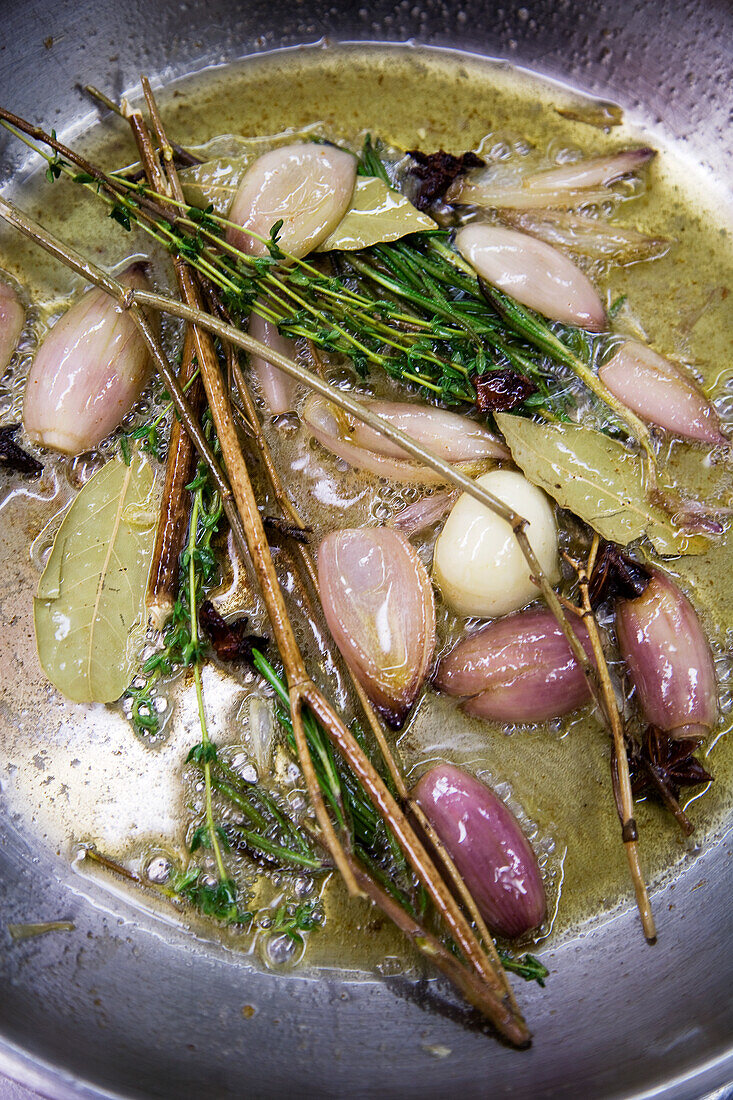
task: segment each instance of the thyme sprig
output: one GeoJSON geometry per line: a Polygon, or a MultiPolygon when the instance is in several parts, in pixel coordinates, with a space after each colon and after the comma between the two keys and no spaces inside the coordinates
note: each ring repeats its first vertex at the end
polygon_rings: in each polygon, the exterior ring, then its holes
{"type": "MultiPolygon", "coordinates": [[[[170,618],[163,632],[163,644],[145,660],[139,674],[124,696],[131,704],[131,718],[138,733],[149,736],[159,734],[160,717],[155,705],[154,686],[163,677],[168,677],[179,669],[199,665],[205,653],[206,645],[199,636],[196,612],[204,590],[212,585],[217,577],[219,567],[213,543],[220,530],[223,514],[221,498],[213,484],[203,463],[199,463],[195,479],[187,487],[193,497],[188,541],[180,561],[181,587],[170,618]]],[[[206,436],[211,440],[213,435],[210,419],[205,417],[206,436]]]]}
{"type": "MultiPolygon", "coordinates": [[[[56,138],[23,124],[55,151],[50,155],[17,128],[22,119],[2,124],[45,158],[55,180],[61,173],[98,195],[111,206],[111,215],[127,228],[139,227],[169,251],[181,256],[216,287],[230,312],[242,321],[253,311],[276,324],[283,335],[306,338],[323,350],[347,355],[362,376],[373,366],[447,404],[476,403],[471,375],[509,367],[533,380],[538,390],[523,402],[527,411],[538,410],[553,419],[571,414],[577,398],[559,375],[558,367],[569,368],[593,397],[611,411],[619,428],[642,447],[654,469],[654,453],[646,426],[608,392],[596,375],[581,331],[551,324],[492,287],[487,299],[472,269],[451,246],[447,231],[426,232],[356,253],[336,253],[310,261],[290,256],[279,247],[276,224],[269,238],[261,238],[268,252],[265,256],[246,255],[224,238],[232,224],[209,208],[201,210],[116,173],[103,173],[63,146],[58,146],[74,163],[59,155],[56,138]]],[[[359,171],[387,175],[370,138],[366,140],[359,171]]]]}

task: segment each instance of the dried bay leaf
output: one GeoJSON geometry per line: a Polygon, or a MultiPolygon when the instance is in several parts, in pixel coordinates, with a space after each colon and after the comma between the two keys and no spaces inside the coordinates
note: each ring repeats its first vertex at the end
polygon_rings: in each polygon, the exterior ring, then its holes
{"type": "Polygon", "coordinates": [[[437,223],[431,218],[417,210],[407,198],[376,177],[357,177],[351,204],[343,219],[330,235],[320,245],[316,251],[323,252],[334,250],[353,251],[398,239],[411,233],[438,228],[437,223]]]}
{"type": "Polygon", "coordinates": [[[227,134],[219,136],[202,145],[193,147],[193,151],[203,158],[202,163],[178,170],[187,203],[203,209],[211,203],[218,215],[226,216],[246,169],[260,156],[269,151],[299,141],[317,140],[323,136],[320,124],[313,124],[300,129],[287,129],[277,134],[255,137],[227,134]]]}
{"type": "Polygon", "coordinates": [[[643,484],[641,462],[623,444],[597,431],[573,425],[550,425],[499,412],[495,419],[508,444],[515,462],[532,483],[540,487],[560,505],[577,515],[607,540],[624,546],[646,534],[660,555],[700,553],[706,549],[706,540],[698,536],[691,536],[674,526],[663,511],[649,502],[643,484]]]}
{"type": "Polygon", "coordinates": [[[34,621],[39,659],[46,676],[67,697],[76,702],[112,702],[120,697],[128,685],[142,642],[145,610],[145,592],[155,533],[157,510],[152,467],[139,456],[134,456],[129,467],[119,460],[111,461],[94,474],[75,499],[58,532],[34,602],[34,621]]]}

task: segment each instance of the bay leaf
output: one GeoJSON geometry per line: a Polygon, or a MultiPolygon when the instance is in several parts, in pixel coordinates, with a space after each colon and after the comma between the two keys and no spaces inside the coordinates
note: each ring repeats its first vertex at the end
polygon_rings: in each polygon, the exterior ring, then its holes
{"type": "Polygon", "coordinates": [[[323,137],[321,124],[316,123],[297,129],[288,129],[272,135],[248,136],[229,134],[219,135],[202,145],[193,147],[193,151],[202,158],[202,162],[179,170],[179,175],[184,191],[184,197],[189,204],[203,209],[212,203],[215,213],[226,216],[246,169],[260,156],[272,149],[299,142],[315,140],[323,137]]]}
{"type": "Polygon", "coordinates": [[[39,659],[46,676],[65,696],[76,702],[110,702],[119,698],[127,687],[144,640],[146,586],[156,529],[157,509],[153,470],[138,454],[128,466],[115,459],[96,472],[75,498],[57,533],[48,563],[40,579],[34,605],[34,622],[39,659]]]}
{"type": "Polygon", "coordinates": [[[185,200],[189,205],[205,209],[211,204],[216,214],[226,216],[232,203],[242,177],[247,167],[255,158],[236,157],[218,157],[179,171],[185,200]]]}
{"type": "Polygon", "coordinates": [[[530,481],[587,523],[604,538],[624,546],[646,534],[660,555],[702,553],[708,545],[705,539],[687,534],[675,526],[662,510],[648,501],[644,486],[640,460],[620,442],[594,430],[567,424],[559,425],[542,423],[499,412],[496,421],[507,442],[515,462],[530,481]]]}
{"type": "Polygon", "coordinates": [[[323,252],[334,250],[355,251],[375,244],[393,241],[411,233],[439,228],[434,220],[417,210],[407,198],[376,177],[357,177],[351,204],[343,219],[330,235],[322,242],[316,251],[323,252]]]}

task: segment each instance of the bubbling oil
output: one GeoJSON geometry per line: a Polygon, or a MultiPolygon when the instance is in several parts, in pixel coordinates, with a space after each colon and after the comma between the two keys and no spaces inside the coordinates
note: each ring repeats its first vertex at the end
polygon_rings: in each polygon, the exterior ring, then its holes
{"type": "MultiPolygon", "coordinates": [[[[31,834],[69,857],[78,842],[91,842],[159,881],[169,862],[185,864],[187,833],[201,803],[196,778],[182,767],[186,752],[199,738],[193,694],[184,676],[159,693],[164,735],[152,746],[136,737],[121,707],[69,705],[43,680],[33,648],[32,599],[51,541],[74,492],[115,448],[110,442],[93,455],[71,460],[46,455],[46,469],[39,483],[18,483],[0,473],[0,547],[3,565],[0,611],[0,663],[5,672],[0,692],[0,790],[3,800],[31,834]]],[[[367,129],[395,147],[462,151],[472,147],[507,174],[529,163],[539,169],[582,152],[601,153],[645,139],[625,124],[607,133],[557,113],[572,99],[567,91],[506,67],[454,55],[364,47],[308,50],[265,57],[192,76],[159,95],[170,137],[191,147],[224,133],[259,135],[316,125],[333,140],[356,144],[367,129]]],[[[449,760],[470,769],[497,789],[517,813],[541,860],[549,887],[551,920],[540,935],[569,936],[585,922],[630,901],[631,888],[610,786],[608,737],[588,710],[542,727],[508,728],[464,716],[454,702],[427,689],[397,740],[397,750],[411,782],[435,761],[449,760]]],[[[731,232],[721,224],[712,190],[670,149],[663,149],[625,218],[641,229],[676,242],[665,258],[595,273],[609,301],[627,295],[616,327],[692,364],[703,382],[713,384],[727,361],[733,314],[731,232]]],[[[266,420],[263,428],[296,506],[319,537],[334,528],[386,522],[416,496],[415,488],[384,483],[328,456],[294,419],[266,420]]],[[[716,778],[711,790],[694,793],[689,812],[696,825],[694,842],[682,839],[674,822],[652,803],[641,802],[637,812],[645,873],[653,883],[673,874],[697,850],[715,841],[729,811],[733,786],[733,754],[726,716],[707,763],[716,778]]],[[[0,415],[5,423],[19,418],[24,378],[37,342],[79,288],[78,279],[5,229],[0,234],[0,267],[17,280],[32,307],[19,353],[0,384],[0,415]]],[[[307,957],[312,965],[397,971],[413,964],[398,933],[363,902],[347,902],[339,885],[332,880],[322,893],[326,930],[310,937],[307,957]]],[[[97,200],[64,181],[38,184],[22,196],[49,228],[112,270],[149,250],[140,232],[123,234],[105,215],[97,200]]],[[[707,555],[670,562],[670,570],[693,597],[715,647],[725,714],[730,715],[730,644],[733,625],[733,541],[727,536],[713,542],[707,555]]],[[[213,740],[251,761],[247,700],[262,691],[252,676],[206,667],[203,681],[213,740]]],[[[281,576],[293,593],[295,626],[309,661],[336,703],[349,715],[352,697],[324,647],[322,623],[314,638],[308,607],[298,600],[287,561],[281,560],[281,576]]],[[[707,499],[728,499],[733,492],[730,466],[710,467],[696,449],[675,441],[665,457],[676,477],[707,499]]],[[[304,875],[264,879],[242,859],[235,865],[256,907],[319,891],[304,875]]],[[[133,157],[129,131],[115,118],[85,135],[84,152],[110,168],[133,157]]],[[[282,970],[297,962],[277,937],[268,939],[266,922],[250,938],[225,930],[223,940],[282,970]]],[[[261,602],[244,570],[222,584],[222,609],[251,614],[253,629],[267,631],[261,602]]],[[[377,375],[358,385],[341,366],[332,365],[333,380],[365,392],[400,397],[399,387],[377,375]]],[[[302,802],[302,777],[280,751],[273,762],[286,799],[302,802]]],[[[445,650],[463,624],[439,607],[439,646],[445,650]]],[[[154,256],[154,280],[165,290],[172,278],[163,257],[154,256]]],[[[716,391],[724,421],[733,422],[733,393],[716,391]]],[[[180,330],[172,323],[165,330],[169,348],[175,347],[180,330]]],[[[429,562],[431,541],[418,539],[419,552],[429,562]]],[[[133,416],[144,414],[147,394],[133,416]]]]}

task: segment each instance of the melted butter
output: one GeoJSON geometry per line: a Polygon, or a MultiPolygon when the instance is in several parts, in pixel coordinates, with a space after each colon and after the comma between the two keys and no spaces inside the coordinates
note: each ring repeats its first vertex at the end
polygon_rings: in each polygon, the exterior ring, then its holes
{"type": "MultiPolygon", "coordinates": [[[[94,841],[102,850],[144,862],[152,850],[184,859],[187,826],[196,810],[198,792],[183,777],[183,757],[198,736],[191,692],[178,684],[163,746],[152,750],[137,739],[118,709],[67,705],[41,677],[33,646],[31,605],[45,546],[28,551],[41,530],[52,530],[91,462],[50,459],[44,481],[15,489],[3,497],[0,534],[4,586],[0,595],[0,775],[3,797],[30,833],[67,852],[76,840],[94,841]]],[[[555,111],[570,102],[567,93],[504,66],[407,50],[312,50],[259,59],[192,77],[159,97],[171,137],[187,145],[202,143],[219,133],[265,134],[317,124],[335,140],[352,140],[365,129],[398,146],[462,150],[481,144],[483,154],[497,160],[527,157],[540,168],[565,149],[602,152],[645,140],[624,124],[606,135],[555,111]]],[[[608,739],[594,718],[582,711],[548,728],[506,730],[462,715],[454,702],[427,691],[399,739],[399,751],[412,778],[433,761],[446,758],[468,766],[510,799],[540,853],[551,885],[556,937],[630,898],[630,886],[610,788],[608,739]]],[[[651,184],[618,219],[678,242],[662,260],[616,269],[602,282],[610,299],[628,294],[616,328],[653,342],[660,351],[682,358],[710,385],[727,369],[733,308],[730,237],[711,185],[667,148],[651,168],[651,184]]],[[[327,458],[300,430],[267,424],[266,429],[297,505],[318,531],[384,520],[415,497],[415,489],[385,485],[327,458]]],[[[683,840],[673,821],[650,802],[638,805],[643,865],[651,882],[673,872],[694,847],[712,843],[730,807],[733,776],[732,739],[718,736],[708,762],[717,779],[709,792],[693,794],[694,844],[683,840]]],[[[104,265],[115,267],[150,249],[142,233],[125,234],[106,219],[98,201],[68,184],[25,191],[21,203],[53,230],[104,265]]],[[[378,959],[393,973],[405,965],[403,942],[380,916],[361,903],[345,904],[340,886],[330,885],[325,893],[328,933],[310,938],[310,961],[371,968],[378,959]]],[[[724,537],[704,557],[681,559],[672,566],[700,610],[718,653],[722,696],[730,714],[728,650],[733,619],[733,541],[724,537]]],[[[25,241],[1,230],[0,265],[17,278],[37,308],[36,337],[79,287],[77,279],[25,241]]],[[[246,744],[242,707],[253,683],[208,669],[205,676],[213,739],[226,744],[246,744]]],[[[670,447],[670,471],[716,500],[730,501],[733,491],[729,466],[705,467],[698,451],[676,442],[670,447]]],[[[112,118],[82,142],[91,156],[111,167],[133,159],[128,127],[112,118]]],[[[348,693],[300,614],[296,629],[339,704],[348,707],[348,693]]],[[[7,419],[18,418],[26,356],[3,382],[0,410],[7,419]]],[[[259,604],[245,585],[230,592],[232,602],[260,614],[259,604]]],[[[455,621],[439,612],[442,648],[455,636],[455,621]]],[[[375,376],[363,392],[395,395],[398,391],[375,376]]],[[[159,286],[168,286],[169,272],[159,256],[154,265],[159,286]]],[[[733,396],[714,391],[727,422],[733,396]]]]}

